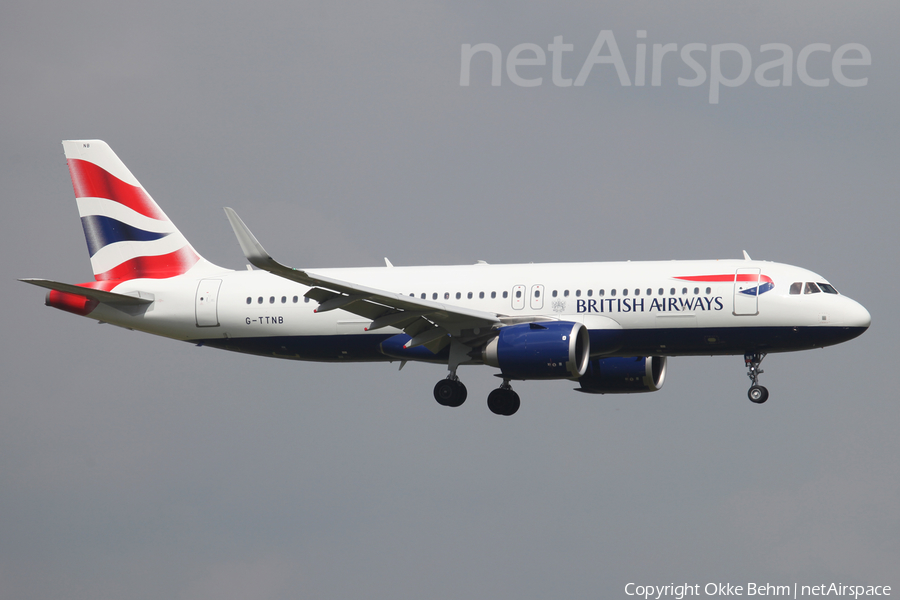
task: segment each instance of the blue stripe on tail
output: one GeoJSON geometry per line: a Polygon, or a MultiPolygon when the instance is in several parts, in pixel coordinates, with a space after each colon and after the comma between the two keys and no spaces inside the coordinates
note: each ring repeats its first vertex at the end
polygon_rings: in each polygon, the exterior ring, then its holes
{"type": "Polygon", "coordinates": [[[91,258],[101,249],[109,244],[126,241],[149,241],[158,240],[171,234],[169,233],[160,233],[143,230],[109,217],[96,215],[82,217],[81,219],[91,258]]]}

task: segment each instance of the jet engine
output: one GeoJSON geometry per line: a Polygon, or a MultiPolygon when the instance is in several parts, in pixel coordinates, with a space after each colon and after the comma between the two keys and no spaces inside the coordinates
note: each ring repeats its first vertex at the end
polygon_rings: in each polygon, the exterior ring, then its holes
{"type": "Polygon", "coordinates": [[[585,374],[589,362],[590,342],[588,331],[583,324],[563,321],[546,321],[507,326],[499,329],[498,335],[485,345],[482,358],[484,363],[501,369],[503,376],[509,379],[523,380],[576,379],[585,374]]]}
{"type": "Polygon", "coordinates": [[[666,357],[617,357],[599,358],[591,360],[584,375],[578,379],[581,387],[575,389],[580,392],[601,394],[608,393],[636,393],[657,391],[662,388],[665,379],[667,362],[666,357]]]}

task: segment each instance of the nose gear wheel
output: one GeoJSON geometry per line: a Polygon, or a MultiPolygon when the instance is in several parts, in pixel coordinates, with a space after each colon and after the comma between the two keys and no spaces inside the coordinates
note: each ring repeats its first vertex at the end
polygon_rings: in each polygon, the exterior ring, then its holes
{"type": "Polygon", "coordinates": [[[748,392],[748,396],[751,401],[758,404],[765,403],[769,396],[768,390],[763,386],[759,385],[758,379],[760,374],[765,372],[758,368],[760,364],[765,357],[767,353],[746,353],[744,357],[745,365],[748,369],[748,376],[751,380],[752,384],[748,392]]]}

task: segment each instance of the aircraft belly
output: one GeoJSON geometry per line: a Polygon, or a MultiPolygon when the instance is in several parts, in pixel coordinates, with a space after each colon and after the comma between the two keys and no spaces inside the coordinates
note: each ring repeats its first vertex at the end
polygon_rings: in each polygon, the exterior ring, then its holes
{"type": "Polygon", "coordinates": [[[789,352],[833,345],[852,339],[862,334],[866,328],[860,327],[834,327],[820,326],[804,327],[710,327],[624,330],[622,347],[610,355],[622,356],[683,355],[739,355],[749,351],[772,352],[789,352]]]}
{"type": "Polygon", "coordinates": [[[197,344],[236,352],[287,359],[327,362],[360,362],[385,361],[392,360],[380,352],[379,344],[391,335],[367,334],[363,335],[319,336],[314,335],[294,336],[280,336],[196,339],[191,341],[197,344]]]}

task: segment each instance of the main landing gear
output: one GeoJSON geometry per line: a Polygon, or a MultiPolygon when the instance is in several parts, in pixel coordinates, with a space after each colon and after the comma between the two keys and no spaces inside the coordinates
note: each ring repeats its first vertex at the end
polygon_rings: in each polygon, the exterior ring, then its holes
{"type": "Polygon", "coordinates": [[[504,379],[503,383],[500,388],[493,390],[489,395],[487,401],[488,407],[493,413],[504,416],[510,416],[516,413],[520,406],[520,399],[517,393],[512,390],[508,380],[504,379]]]}
{"type": "Polygon", "coordinates": [[[459,407],[464,403],[467,397],[467,390],[464,384],[455,376],[451,375],[437,383],[434,388],[434,396],[437,402],[443,406],[454,407],[459,407]]]}
{"type": "MultiPolygon", "coordinates": [[[[434,386],[434,398],[441,406],[458,407],[464,403],[467,397],[467,387],[456,378],[450,376],[440,381],[434,386]]],[[[488,395],[487,403],[490,410],[497,415],[510,416],[516,413],[520,406],[520,400],[518,394],[512,390],[507,379],[499,388],[494,390],[488,395]]]]}
{"type": "MultiPolygon", "coordinates": [[[[468,395],[466,388],[456,375],[456,367],[472,359],[469,355],[472,349],[454,339],[450,339],[450,358],[447,362],[447,368],[451,371],[446,379],[441,379],[434,387],[434,399],[442,406],[458,407],[462,405],[468,395]]],[[[488,395],[488,408],[496,415],[509,416],[515,414],[519,407],[519,395],[513,391],[509,384],[509,379],[504,379],[502,385],[488,395]]]]}
{"type": "Polygon", "coordinates": [[[758,376],[763,373],[759,366],[766,355],[765,353],[746,353],[744,357],[745,365],[748,369],[748,376],[751,380],[752,384],[748,392],[748,396],[751,401],[758,404],[766,402],[769,396],[768,389],[758,384],[758,376]]]}
{"type": "MultiPolygon", "coordinates": [[[[457,376],[456,371],[458,367],[469,359],[470,347],[451,339],[450,356],[448,363],[449,374],[446,379],[441,380],[434,386],[434,398],[441,406],[458,407],[464,403],[467,397],[467,389],[457,376]]],[[[489,409],[497,415],[510,416],[517,412],[520,406],[519,396],[512,390],[508,379],[504,379],[500,387],[489,394],[487,401],[489,409]]]]}

